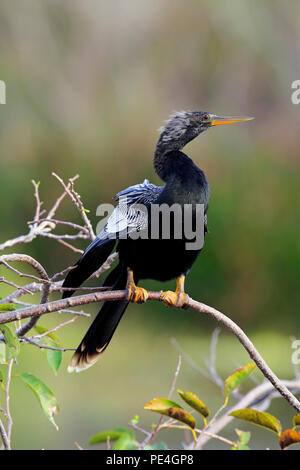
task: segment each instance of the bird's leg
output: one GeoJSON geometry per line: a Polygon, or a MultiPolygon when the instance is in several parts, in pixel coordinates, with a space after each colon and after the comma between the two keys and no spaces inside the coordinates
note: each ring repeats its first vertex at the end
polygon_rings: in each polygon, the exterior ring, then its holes
{"type": "Polygon", "coordinates": [[[134,281],[133,271],[129,269],[128,270],[127,282],[126,286],[127,294],[127,299],[132,302],[137,303],[143,303],[147,301],[148,297],[148,293],[146,289],[136,286],[135,282],[134,281]]]}
{"type": "Polygon", "coordinates": [[[186,276],[182,275],[177,278],[176,279],[176,288],[175,292],[171,291],[166,291],[161,293],[160,299],[166,306],[171,307],[184,308],[188,308],[189,301],[189,297],[184,291],[184,285],[185,277],[186,276]]]}

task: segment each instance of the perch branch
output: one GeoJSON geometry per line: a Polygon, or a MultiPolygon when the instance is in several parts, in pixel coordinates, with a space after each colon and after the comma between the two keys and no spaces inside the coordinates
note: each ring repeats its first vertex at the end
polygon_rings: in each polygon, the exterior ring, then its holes
{"type": "MultiPolygon", "coordinates": [[[[296,398],[271,370],[242,329],[229,318],[218,310],[190,298],[189,303],[189,307],[216,320],[219,323],[227,328],[236,336],[263,374],[286,400],[296,409],[299,414],[300,410],[300,403],[296,398]]],[[[3,313],[0,318],[0,324],[42,315],[60,310],[102,301],[112,301],[121,300],[127,298],[127,290],[117,290],[119,291],[95,292],[78,296],[72,298],[62,299],[17,310],[3,313]]],[[[149,300],[159,301],[161,292],[149,292],[149,300]]]]}

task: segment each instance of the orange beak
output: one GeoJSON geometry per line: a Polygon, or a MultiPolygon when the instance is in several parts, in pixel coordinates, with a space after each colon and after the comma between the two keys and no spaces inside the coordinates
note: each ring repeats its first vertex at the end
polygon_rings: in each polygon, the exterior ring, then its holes
{"type": "Polygon", "coordinates": [[[221,117],[214,115],[212,115],[211,118],[211,125],[214,126],[220,125],[229,124],[247,121],[254,119],[253,117],[233,117],[235,116],[227,117],[221,117]]]}

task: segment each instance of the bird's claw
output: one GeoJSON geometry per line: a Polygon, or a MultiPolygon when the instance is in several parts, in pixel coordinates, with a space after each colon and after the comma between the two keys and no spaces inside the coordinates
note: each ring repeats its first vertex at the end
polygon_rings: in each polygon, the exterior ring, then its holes
{"type": "Polygon", "coordinates": [[[127,300],[131,302],[138,303],[142,303],[146,302],[149,296],[147,290],[143,288],[136,286],[135,282],[134,281],[133,271],[132,270],[128,268],[127,282],[126,286],[127,294],[127,300]]]}
{"type": "Polygon", "coordinates": [[[141,287],[129,285],[128,287],[127,285],[127,300],[131,302],[138,303],[142,303],[146,302],[149,296],[147,290],[141,287]]]}
{"type": "Polygon", "coordinates": [[[186,293],[182,292],[164,291],[166,292],[162,292],[160,296],[160,300],[164,303],[165,306],[169,307],[173,307],[187,309],[189,306],[189,297],[186,293]]]}

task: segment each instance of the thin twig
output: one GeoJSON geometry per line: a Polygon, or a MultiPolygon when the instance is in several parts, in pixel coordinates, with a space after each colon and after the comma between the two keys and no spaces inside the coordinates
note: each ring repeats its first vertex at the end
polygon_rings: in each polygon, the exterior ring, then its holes
{"type": "Polygon", "coordinates": [[[83,446],[82,448],[76,441],[74,443],[78,450],[84,450],[83,446]]]}
{"type": "Polygon", "coordinates": [[[174,391],[176,384],[178,376],[180,371],[182,360],[181,355],[178,356],[178,361],[174,376],[169,392],[167,397],[170,399],[174,391]]]}
{"type": "Polygon", "coordinates": [[[179,344],[176,338],[171,338],[171,343],[191,367],[206,378],[214,382],[213,378],[203,369],[185,352],[179,344]]]}
{"type": "Polygon", "coordinates": [[[0,277],[0,282],[4,283],[21,291],[24,293],[32,295],[34,294],[29,290],[24,287],[18,285],[12,282],[7,280],[3,277],[0,277]]]}
{"type": "Polygon", "coordinates": [[[219,335],[221,331],[221,329],[220,328],[216,328],[213,332],[210,347],[210,357],[209,361],[206,361],[206,365],[210,374],[214,381],[218,386],[222,388],[224,387],[224,383],[220,376],[218,374],[216,370],[216,348],[218,340],[219,335]]]}
{"type": "MultiPolygon", "coordinates": [[[[50,219],[53,218],[57,210],[65,197],[66,197],[67,193],[65,190],[59,198],[57,198],[57,199],[52,207],[49,211],[46,217],[50,219]]],[[[70,188],[71,183],[74,183],[79,177],[79,175],[78,174],[73,177],[69,179],[69,184],[68,182],[67,188],[70,188]]]]}
{"type": "MultiPolygon", "coordinates": [[[[48,218],[41,218],[40,217],[39,222],[50,222],[54,224],[55,225],[64,225],[69,226],[79,231],[80,232],[85,232],[88,236],[89,234],[89,232],[87,228],[83,226],[76,224],[72,222],[64,221],[46,217],[48,218]]],[[[32,221],[28,221],[27,224],[30,225],[34,224],[37,222],[34,220],[32,221]]]]}
{"type": "MultiPolygon", "coordinates": [[[[64,322],[49,330],[48,330],[45,332],[34,336],[34,338],[41,338],[50,334],[56,331],[62,327],[74,322],[78,317],[80,315],[75,315],[75,316],[71,318],[71,319],[64,322]]],[[[32,339],[31,337],[30,339],[32,339]]]]}
{"type": "MultiPolygon", "coordinates": [[[[0,263],[1,264],[16,274],[20,277],[24,278],[28,278],[33,279],[39,282],[49,283],[50,281],[46,279],[42,279],[36,276],[24,273],[23,273],[9,265],[8,263],[2,260],[0,263]]],[[[5,254],[4,257],[0,257],[0,259],[5,257],[5,254]]]]}
{"type": "Polygon", "coordinates": [[[5,450],[9,450],[11,449],[9,440],[8,439],[6,431],[4,426],[0,418],[0,433],[3,444],[5,450]]]}
{"type": "Polygon", "coordinates": [[[11,433],[13,422],[12,417],[10,411],[10,407],[9,402],[10,398],[10,394],[9,394],[12,375],[12,368],[14,360],[14,358],[13,358],[9,361],[8,366],[7,379],[6,383],[5,392],[5,396],[7,423],[7,430],[6,430],[9,443],[11,442],[11,433]]]}
{"type": "Polygon", "coordinates": [[[77,253],[82,254],[83,252],[84,251],[80,249],[75,247],[69,243],[64,240],[60,239],[57,239],[57,242],[66,247],[77,253]]]}
{"type": "Polygon", "coordinates": [[[39,193],[39,183],[36,183],[33,179],[32,181],[33,186],[34,184],[35,191],[34,193],[36,201],[36,209],[34,218],[35,226],[34,228],[36,228],[38,224],[40,216],[41,203],[39,193]]]}
{"type": "MultiPolygon", "coordinates": [[[[148,434],[146,438],[140,444],[138,448],[138,450],[142,450],[147,445],[152,443],[156,435],[161,428],[164,417],[162,414],[159,419],[157,424],[153,430],[152,433],[148,434]]],[[[168,399],[170,398],[175,388],[176,383],[180,370],[182,360],[180,354],[179,356],[177,365],[174,376],[168,395],[168,399]]]]}
{"type": "MultiPolygon", "coordinates": [[[[39,236],[53,238],[48,233],[55,229],[57,223],[69,225],[74,228],[77,227],[80,233],[76,238],[84,238],[81,234],[81,232],[85,232],[87,238],[94,239],[95,237],[91,224],[87,216],[79,194],[74,191],[74,182],[80,176],[78,175],[69,179],[67,186],[64,184],[63,180],[55,175],[63,185],[64,191],[57,199],[45,218],[40,219],[41,215],[46,211],[41,211],[42,202],[40,201],[39,190],[39,184],[32,180],[35,190],[34,195],[36,202],[36,206],[34,218],[32,222],[29,223],[30,227],[29,231],[26,235],[22,235],[6,241],[0,245],[0,251],[10,248],[16,244],[29,243],[39,236]],[[56,212],[66,195],[71,195],[71,199],[73,203],[80,212],[85,225],[82,227],[76,224],[70,222],[56,221],[58,222],[52,221],[56,212]]],[[[62,243],[69,248],[70,248],[77,252],[77,249],[66,243],[62,243]]],[[[64,241],[64,240],[57,239],[60,243],[64,241]]]]}
{"type": "MultiPolygon", "coordinates": [[[[24,262],[32,266],[37,272],[42,279],[49,281],[49,278],[47,272],[39,262],[30,256],[25,254],[10,254],[8,255],[4,255],[0,256],[0,265],[2,261],[3,262],[24,262]]],[[[37,323],[39,316],[31,317],[29,321],[19,329],[18,333],[19,337],[24,335],[37,323]]],[[[48,300],[50,289],[50,285],[47,283],[43,284],[40,302],[40,304],[46,303],[48,300]]]]}
{"type": "Polygon", "coordinates": [[[73,181],[70,178],[69,183],[69,185],[65,185],[64,181],[55,173],[53,171],[52,174],[61,184],[73,203],[77,208],[80,213],[84,223],[88,230],[92,241],[96,238],[96,235],[95,235],[89,219],[88,218],[86,214],[86,211],[79,195],[74,189],[73,181]]]}
{"type": "Polygon", "coordinates": [[[35,346],[41,349],[45,349],[59,351],[65,352],[66,351],[74,351],[77,349],[75,348],[65,348],[50,346],[43,345],[32,340],[27,337],[24,337],[20,339],[21,342],[25,342],[35,346]]]}

